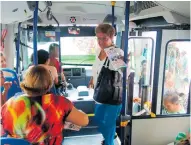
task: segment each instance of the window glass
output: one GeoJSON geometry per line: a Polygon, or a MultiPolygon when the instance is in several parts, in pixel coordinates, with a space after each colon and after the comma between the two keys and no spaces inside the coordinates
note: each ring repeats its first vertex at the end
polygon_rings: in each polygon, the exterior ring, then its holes
{"type": "Polygon", "coordinates": [[[163,104],[162,110],[162,114],[175,114],[186,113],[188,100],[189,91],[189,87],[191,76],[191,49],[191,45],[190,41],[171,41],[167,46],[166,60],[165,67],[165,71],[163,87],[163,95],[162,106],[163,104]]]}
{"type": "MultiPolygon", "coordinates": [[[[92,37],[62,37],[61,40],[61,59],[62,63],[67,64],[87,64],[91,65],[94,63],[96,54],[99,48],[96,37],[94,36],[90,36],[92,37]]],[[[43,49],[48,51],[49,49],[49,45],[54,42],[37,42],[38,47],[37,48],[38,50],[43,49]]],[[[30,58],[33,53],[33,49],[28,48],[28,57],[29,61],[27,62],[31,62],[30,59],[30,58]]],[[[33,48],[33,44],[32,42],[28,42],[28,45],[33,48]]],[[[114,37],[114,42],[116,42],[116,37],[114,37]]],[[[55,42],[56,43],[58,44],[58,42],[55,42]]]]}
{"type": "Polygon", "coordinates": [[[66,64],[68,63],[71,64],[93,64],[95,60],[96,50],[97,52],[98,46],[96,37],[62,37],[61,40],[61,48],[62,62],[66,64]]]}

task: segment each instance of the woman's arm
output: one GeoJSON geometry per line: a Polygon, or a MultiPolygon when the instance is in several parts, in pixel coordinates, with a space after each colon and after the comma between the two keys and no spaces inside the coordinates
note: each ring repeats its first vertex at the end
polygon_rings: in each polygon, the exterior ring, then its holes
{"type": "Polygon", "coordinates": [[[92,76],[89,82],[88,87],[89,88],[94,88],[93,77],[94,76],[92,76]]]}
{"type": "Polygon", "coordinates": [[[6,96],[8,91],[3,91],[1,94],[1,106],[5,104],[4,103],[6,102],[6,96]]]}
{"type": "Polygon", "coordinates": [[[62,81],[66,81],[65,75],[64,74],[62,70],[61,75],[62,81]]]}
{"type": "Polygon", "coordinates": [[[56,68],[53,66],[47,66],[49,67],[53,77],[55,85],[56,84],[58,84],[58,74],[56,68]]]}
{"type": "Polygon", "coordinates": [[[87,114],[84,113],[84,112],[77,110],[73,105],[71,112],[70,113],[66,119],[66,121],[67,121],[79,126],[87,126],[89,122],[89,118],[88,118],[87,114]]]}

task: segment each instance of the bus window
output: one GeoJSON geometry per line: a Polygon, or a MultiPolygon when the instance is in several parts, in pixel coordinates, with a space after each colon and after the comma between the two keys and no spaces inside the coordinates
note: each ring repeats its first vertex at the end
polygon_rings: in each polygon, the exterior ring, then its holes
{"type": "MultiPolygon", "coordinates": [[[[96,37],[94,36],[91,36],[87,37],[61,37],[61,59],[62,63],[67,64],[73,64],[78,65],[87,64],[91,65],[94,63],[97,50],[99,48],[96,37]]],[[[47,51],[49,50],[49,45],[52,43],[59,43],[57,42],[51,41],[53,42],[40,42],[39,40],[38,45],[38,50],[41,49],[43,49],[47,51]]],[[[33,52],[33,49],[28,49],[28,62],[32,62],[30,60],[30,58],[33,52]]],[[[31,47],[33,47],[33,43],[29,41],[28,44],[31,47]]],[[[116,42],[116,37],[114,37],[114,42],[116,42]]]]}
{"type": "Polygon", "coordinates": [[[98,48],[97,40],[95,36],[91,36],[93,37],[62,37],[61,40],[61,47],[62,63],[67,64],[78,64],[76,65],[84,64],[88,64],[92,65],[93,64],[95,60],[95,56],[98,48]]]}
{"type": "Polygon", "coordinates": [[[162,114],[175,114],[186,113],[188,101],[189,91],[189,86],[191,78],[191,57],[190,59],[191,53],[191,45],[190,41],[175,41],[175,40],[167,43],[166,52],[165,69],[164,73],[165,73],[163,80],[163,91],[162,108],[162,114]]]}
{"type": "Polygon", "coordinates": [[[152,79],[151,81],[152,75],[152,63],[153,45],[153,39],[148,37],[131,37],[133,38],[129,38],[129,50],[128,50],[131,55],[130,56],[130,63],[131,71],[132,69],[135,73],[134,82],[134,93],[133,95],[134,99],[136,98],[141,101],[135,102],[133,104],[133,114],[135,114],[137,113],[144,108],[144,103],[148,101],[151,102],[151,89],[152,79]]]}

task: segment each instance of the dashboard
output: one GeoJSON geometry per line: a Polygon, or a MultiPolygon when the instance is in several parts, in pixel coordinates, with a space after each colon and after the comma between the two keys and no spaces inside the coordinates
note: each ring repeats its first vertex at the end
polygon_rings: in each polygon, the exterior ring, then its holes
{"type": "Polygon", "coordinates": [[[63,70],[66,77],[82,77],[86,75],[86,73],[85,68],[67,68],[63,69],[63,70]]]}
{"type": "Polygon", "coordinates": [[[87,86],[89,83],[90,79],[92,75],[92,66],[79,66],[81,67],[75,66],[77,67],[70,65],[72,66],[65,66],[63,67],[63,71],[68,83],[72,83],[75,88],[77,88],[79,86],[87,86]]]}
{"type": "MultiPolygon", "coordinates": [[[[67,92],[69,95],[68,99],[74,103],[75,107],[85,112],[86,113],[90,113],[91,115],[94,111],[95,101],[94,103],[93,96],[93,90],[89,90],[89,96],[82,97],[78,96],[78,92],[76,88],[79,86],[88,86],[90,79],[92,75],[92,66],[81,66],[69,65],[65,65],[61,68],[63,68],[63,71],[68,83],[71,83],[75,89],[69,90],[67,92]]],[[[92,124],[90,120],[90,125],[92,124]]]]}

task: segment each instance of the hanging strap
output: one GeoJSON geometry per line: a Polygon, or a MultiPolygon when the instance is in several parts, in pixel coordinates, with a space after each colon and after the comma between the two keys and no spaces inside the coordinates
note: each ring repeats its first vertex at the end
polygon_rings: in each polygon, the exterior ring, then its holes
{"type": "Polygon", "coordinates": [[[1,35],[1,39],[0,43],[1,51],[5,50],[4,49],[4,41],[7,34],[7,29],[3,29],[1,33],[3,33],[1,35]]]}

